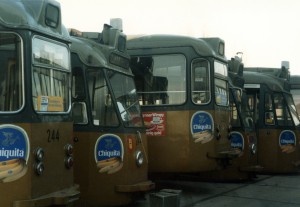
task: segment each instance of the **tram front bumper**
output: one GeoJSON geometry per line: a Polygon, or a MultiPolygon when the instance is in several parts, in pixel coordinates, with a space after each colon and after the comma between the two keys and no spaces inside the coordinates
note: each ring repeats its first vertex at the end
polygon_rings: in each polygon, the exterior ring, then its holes
{"type": "Polygon", "coordinates": [[[24,200],[14,201],[13,203],[13,207],[46,207],[58,205],[61,206],[67,205],[79,199],[80,192],[79,191],[79,185],[75,185],[71,187],[70,188],[55,192],[55,193],[50,194],[39,197],[34,199],[24,200]]]}
{"type": "Polygon", "coordinates": [[[126,193],[139,192],[144,192],[149,191],[155,188],[155,184],[151,181],[144,181],[146,182],[142,182],[130,185],[119,185],[115,186],[115,190],[118,192],[126,193]]]}

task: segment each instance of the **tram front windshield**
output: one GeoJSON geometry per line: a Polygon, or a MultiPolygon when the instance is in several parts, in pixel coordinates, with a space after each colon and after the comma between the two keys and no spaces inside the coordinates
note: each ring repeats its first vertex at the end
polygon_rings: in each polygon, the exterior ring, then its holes
{"type": "Polygon", "coordinates": [[[289,94],[284,94],[284,96],[286,100],[287,104],[291,114],[291,116],[295,125],[295,126],[299,126],[300,124],[299,118],[297,117],[299,117],[297,113],[296,107],[293,100],[292,96],[289,94]]]}
{"type": "Polygon", "coordinates": [[[113,93],[116,99],[118,109],[121,116],[122,121],[126,127],[142,127],[143,125],[140,106],[139,105],[138,98],[134,82],[133,77],[127,76],[123,74],[114,72],[112,71],[108,71],[108,77],[111,84],[113,93]]]}
{"type": "Polygon", "coordinates": [[[118,126],[119,122],[117,116],[118,112],[125,127],[143,127],[141,112],[138,102],[138,97],[136,93],[134,82],[132,77],[127,76],[118,72],[112,71],[107,71],[108,80],[105,77],[104,70],[99,70],[89,69],[87,73],[88,87],[89,91],[93,117],[93,124],[99,126],[118,126]],[[110,90],[108,82],[109,82],[112,87],[112,90],[110,90]],[[113,101],[116,100],[116,103],[113,101]],[[115,98],[114,100],[113,95],[115,98]]]}

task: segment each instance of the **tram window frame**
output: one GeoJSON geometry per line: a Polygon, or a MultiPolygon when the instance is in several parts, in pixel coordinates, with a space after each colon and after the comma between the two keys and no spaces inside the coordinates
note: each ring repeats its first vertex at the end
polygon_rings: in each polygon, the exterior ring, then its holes
{"type": "Polygon", "coordinates": [[[37,35],[32,37],[32,98],[34,110],[38,113],[45,114],[61,113],[64,114],[69,113],[71,109],[71,72],[70,51],[68,45],[48,38],[37,35]]]}
{"type": "Polygon", "coordinates": [[[23,45],[23,41],[21,37],[16,32],[1,31],[0,35],[4,37],[1,38],[0,52],[3,53],[0,59],[3,63],[1,68],[2,68],[1,72],[3,79],[2,81],[0,77],[0,96],[1,94],[0,103],[0,113],[18,113],[24,107],[25,103],[24,75],[24,71],[23,56],[24,52],[23,45]],[[8,53],[10,50],[11,54],[8,53]]]}
{"type": "Polygon", "coordinates": [[[187,98],[187,70],[186,57],[182,54],[175,53],[173,54],[166,54],[138,56],[131,58],[131,67],[134,74],[137,88],[137,92],[139,96],[140,105],[151,106],[177,105],[181,105],[185,103],[187,98]]]}
{"type": "Polygon", "coordinates": [[[192,61],[191,72],[191,94],[192,102],[195,104],[199,105],[208,104],[211,100],[211,92],[210,71],[210,65],[208,60],[204,59],[196,59],[192,61]],[[206,66],[205,68],[205,65],[201,65],[201,63],[204,63],[205,61],[206,66]]]}

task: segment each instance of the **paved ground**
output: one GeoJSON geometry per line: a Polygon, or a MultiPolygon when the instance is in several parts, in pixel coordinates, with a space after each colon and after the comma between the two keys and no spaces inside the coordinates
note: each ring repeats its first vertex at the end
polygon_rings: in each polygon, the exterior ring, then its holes
{"type": "Polygon", "coordinates": [[[267,207],[283,207],[300,207],[300,175],[278,175],[274,176],[266,175],[260,175],[251,181],[236,183],[199,182],[191,181],[175,181],[165,180],[157,181],[159,188],[145,196],[147,197],[138,201],[134,204],[130,205],[132,207],[175,207],[174,204],[175,198],[180,198],[180,207],[203,207],[207,206],[212,207],[267,207]],[[160,204],[162,201],[161,193],[157,193],[162,189],[180,190],[181,192],[180,196],[172,195],[174,196],[163,196],[166,201],[164,205],[160,204]]]}

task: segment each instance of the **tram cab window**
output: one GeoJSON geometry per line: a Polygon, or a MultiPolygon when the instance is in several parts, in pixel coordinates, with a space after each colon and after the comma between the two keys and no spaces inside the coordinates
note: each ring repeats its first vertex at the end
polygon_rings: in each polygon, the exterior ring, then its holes
{"type": "Polygon", "coordinates": [[[137,93],[133,77],[112,71],[107,71],[107,74],[112,87],[112,90],[117,102],[117,105],[122,121],[126,127],[142,127],[143,125],[143,120],[141,115],[141,111],[140,107],[137,93]]]}
{"type": "Polygon", "coordinates": [[[284,94],[285,99],[287,104],[288,109],[289,109],[293,122],[294,122],[295,126],[299,126],[300,124],[299,117],[299,113],[298,115],[297,109],[293,100],[293,98],[291,94],[284,94]]]}
{"type": "Polygon", "coordinates": [[[191,79],[192,79],[191,83],[192,97],[192,101],[197,104],[205,104],[209,102],[210,102],[210,91],[209,72],[209,63],[207,60],[199,59],[193,61],[192,66],[191,79]]]}
{"type": "Polygon", "coordinates": [[[0,79],[0,112],[9,112],[16,111],[20,110],[24,103],[23,85],[22,60],[21,53],[22,47],[22,43],[21,38],[17,35],[13,33],[5,32],[0,32],[0,66],[1,64],[0,71],[1,74],[0,79]]]}
{"type": "Polygon", "coordinates": [[[289,112],[288,107],[285,101],[284,102],[284,98],[283,94],[279,93],[275,93],[274,96],[274,102],[276,115],[279,127],[280,126],[293,126],[292,118],[291,117],[289,112]]]}
{"type": "Polygon", "coordinates": [[[181,104],[185,102],[186,98],[186,61],[184,55],[175,54],[170,55],[158,55],[143,57],[135,57],[131,59],[131,67],[135,77],[137,90],[139,96],[140,104],[143,105],[170,105],[181,104]]]}
{"type": "Polygon", "coordinates": [[[33,60],[32,79],[32,89],[34,109],[39,112],[65,112],[69,110],[71,103],[69,99],[70,91],[70,80],[69,76],[70,72],[70,54],[67,46],[58,43],[47,39],[35,37],[32,41],[33,60]]]}
{"type": "Polygon", "coordinates": [[[87,80],[89,95],[91,106],[93,120],[93,124],[97,126],[118,126],[119,124],[116,111],[112,101],[112,97],[109,91],[107,83],[105,79],[103,70],[96,70],[90,69],[87,73],[87,80]]]}
{"type": "Polygon", "coordinates": [[[265,124],[268,125],[273,125],[275,124],[275,120],[273,108],[273,103],[271,94],[267,93],[265,93],[264,107],[265,115],[265,124]]]}

